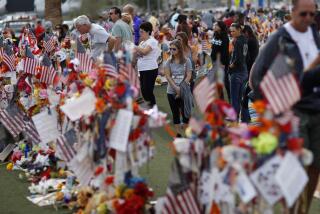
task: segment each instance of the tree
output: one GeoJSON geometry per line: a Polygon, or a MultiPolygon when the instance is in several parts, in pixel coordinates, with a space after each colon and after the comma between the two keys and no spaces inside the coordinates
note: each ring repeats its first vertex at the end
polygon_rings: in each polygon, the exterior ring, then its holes
{"type": "Polygon", "coordinates": [[[62,13],[61,4],[61,0],[45,0],[45,19],[52,22],[53,26],[55,26],[62,23],[62,13]]]}

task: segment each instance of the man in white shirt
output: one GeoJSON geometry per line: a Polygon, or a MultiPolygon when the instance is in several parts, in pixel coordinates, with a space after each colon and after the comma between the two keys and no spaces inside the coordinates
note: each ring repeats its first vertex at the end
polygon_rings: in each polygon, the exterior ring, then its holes
{"type": "MultiPolygon", "coordinates": [[[[260,89],[260,84],[264,76],[269,69],[280,50],[279,46],[283,47],[284,54],[290,57],[294,62],[294,73],[299,81],[302,93],[301,100],[295,104],[292,108],[295,114],[299,117],[300,121],[299,134],[304,140],[303,146],[308,149],[313,153],[313,161],[306,169],[309,178],[307,187],[305,189],[306,196],[303,204],[296,202],[297,213],[308,213],[309,208],[317,185],[320,171],[320,80],[320,57],[319,53],[320,45],[320,37],[317,29],[313,26],[316,9],[316,4],[314,0],[292,0],[292,4],[291,21],[280,28],[270,36],[267,42],[261,50],[256,60],[251,72],[250,81],[254,99],[263,98],[260,89]]],[[[280,70],[274,72],[281,72],[280,70]]]]}
{"type": "Polygon", "coordinates": [[[88,33],[90,36],[89,41],[90,39],[91,55],[94,60],[95,59],[108,48],[109,51],[112,51],[114,44],[114,39],[104,28],[97,24],[91,23],[88,17],[84,15],[81,15],[74,20],[74,25],[77,30],[81,35],[86,34],[88,33]],[[108,42],[108,47],[107,45],[108,42]]]}

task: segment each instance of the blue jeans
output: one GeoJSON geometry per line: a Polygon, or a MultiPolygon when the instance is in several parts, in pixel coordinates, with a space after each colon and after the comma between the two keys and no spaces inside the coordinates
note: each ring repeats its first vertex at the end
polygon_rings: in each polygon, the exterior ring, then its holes
{"type": "Polygon", "coordinates": [[[230,101],[232,106],[235,110],[237,114],[238,115],[239,115],[240,109],[241,100],[242,96],[242,90],[248,78],[248,76],[247,72],[242,72],[240,73],[233,73],[229,74],[230,88],[230,101]]]}

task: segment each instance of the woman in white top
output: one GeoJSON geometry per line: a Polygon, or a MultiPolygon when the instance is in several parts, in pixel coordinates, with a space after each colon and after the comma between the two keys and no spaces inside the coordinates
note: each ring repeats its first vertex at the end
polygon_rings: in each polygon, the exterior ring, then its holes
{"type": "Polygon", "coordinates": [[[138,56],[137,67],[140,74],[140,78],[141,92],[144,99],[148,103],[149,107],[155,106],[156,102],[153,92],[156,78],[158,74],[158,65],[157,60],[159,56],[160,52],[158,48],[158,41],[151,36],[153,28],[151,22],[145,22],[140,25],[140,36],[141,42],[138,47],[135,48],[136,53],[138,56]]]}

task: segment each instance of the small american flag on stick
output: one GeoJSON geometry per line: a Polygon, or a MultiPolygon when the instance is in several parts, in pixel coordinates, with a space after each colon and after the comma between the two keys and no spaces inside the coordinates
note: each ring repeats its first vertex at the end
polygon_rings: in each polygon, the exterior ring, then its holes
{"type": "Polygon", "coordinates": [[[136,88],[140,88],[140,84],[137,72],[136,71],[132,66],[131,62],[129,62],[127,54],[129,53],[125,51],[122,58],[120,58],[119,63],[119,73],[124,79],[128,80],[130,84],[136,88]]]}
{"type": "Polygon", "coordinates": [[[14,53],[12,49],[12,46],[8,44],[5,44],[3,47],[3,51],[1,51],[2,56],[3,60],[4,63],[9,67],[10,71],[15,71],[15,58],[14,53]]]}
{"type": "Polygon", "coordinates": [[[291,66],[288,58],[284,54],[279,54],[271,66],[270,70],[267,72],[260,85],[260,87],[265,97],[269,103],[272,110],[275,114],[279,114],[288,110],[297,102],[300,100],[301,96],[299,85],[292,71],[292,66],[291,66]]]}
{"type": "Polygon", "coordinates": [[[25,123],[24,134],[26,137],[28,139],[33,142],[33,143],[38,144],[41,142],[40,137],[32,120],[28,118],[28,119],[24,121],[25,123]]]}
{"type": "Polygon", "coordinates": [[[23,113],[18,107],[14,105],[15,106],[10,106],[6,109],[2,110],[0,110],[0,121],[12,136],[15,137],[19,135],[23,130],[25,127],[24,119],[24,115],[23,113]]]}
{"type": "Polygon", "coordinates": [[[104,64],[100,65],[100,68],[105,70],[106,71],[106,75],[109,76],[116,78],[120,77],[119,76],[119,74],[116,69],[116,60],[115,56],[110,53],[106,52],[104,52],[104,54],[103,58],[104,64]]]}
{"type": "Polygon", "coordinates": [[[36,75],[37,71],[37,66],[39,65],[39,61],[38,60],[34,58],[34,56],[30,50],[29,47],[26,47],[26,57],[24,63],[24,71],[27,73],[31,74],[36,75]]]}
{"type": "Polygon", "coordinates": [[[40,78],[40,82],[48,84],[52,84],[55,77],[57,73],[54,69],[50,60],[48,56],[46,55],[44,55],[42,62],[42,69],[40,78]]]}
{"type": "Polygon", "coordinates": [[[157,208],[157,213],[168,214],[181,214],[179,213],[188,214],[199,214],[201,213],[199,207],[193,194],[190,188],[189,188],[185,190],[175,195],[174,195],[170,189],[167,190],[167,192],[166,196],[160,199],[160,204],[161,204],[159,208],[157,208]]]}
{"type": "Polygon", "coordinates": [[[91,58],[86,52],[85,48],[84,47],[80,41],[81,40],[77,39],[77,49],[76,58],[78,58],[80,62],[80,64],[79,66],[81,71],[84,72],[89,72],[92,68],[93,64],[93,60],[91,58]]]}
{"type": "Polygon", "coordinates": [[[63,135],[62,135],[58,138],[56,142],[57,150],[58,150],[61,157],[60,158],[65,161],[70,162],[76,154],[76,151],[74,147],[73,147],[74,145],[77,141],[77,137],[76,133],[74,129],[71,129],[63,135]]]}
{"type": "Polygon", "coordinates": [[[43,42],[43,45],[46,52],[48,53],[54,50],[55,48],[55,41],[53,36],[51,36],[45,35],[43,42]]]}
{"type": "Polygon", "coordinates": [[[223,72],[221,68],[220,57],[218,57],[212,70],[209,71],[206,77],[202,80],[200,82],[194,89],[193,93],[197,104],[201,112],[204,113],[209,104],[214,101],[215,97],[217,93],[217,84],[223,84],[223,80],[224,76],[223,72]]]}

